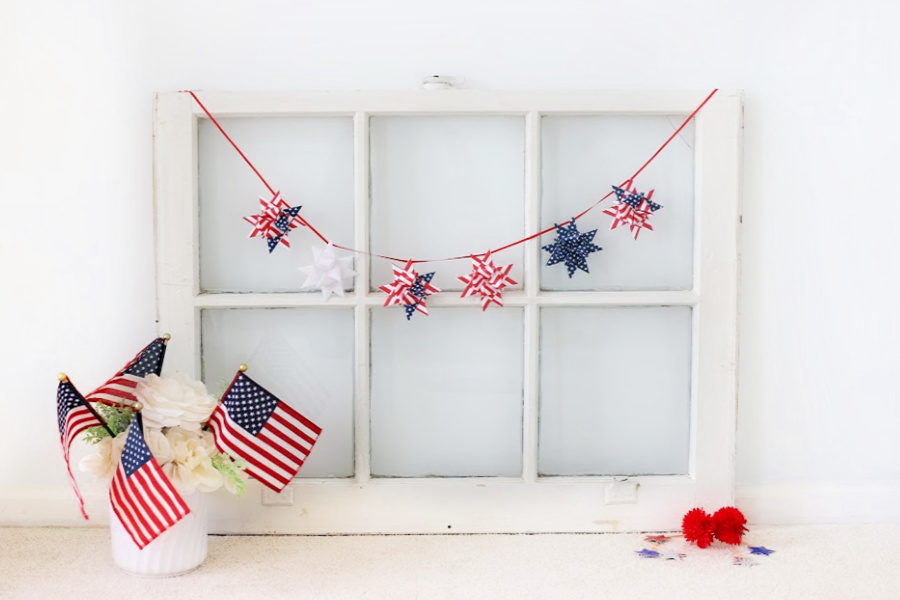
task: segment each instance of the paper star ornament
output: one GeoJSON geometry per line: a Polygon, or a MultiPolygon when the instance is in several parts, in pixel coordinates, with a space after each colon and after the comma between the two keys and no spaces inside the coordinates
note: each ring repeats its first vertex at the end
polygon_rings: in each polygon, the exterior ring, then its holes
{"type": "Polygon", "coordinates": [[[752,546],[748,546],[749,550],[750,550],[751,554],[760,555],[765,555],[767,556],[776,551],[767,548],[763,546],[758,547],[752,546]]]}
{"type": "Polygon", "coordinates": [[[280,243],[290,248],[290,243],[286,237],[290,230],[303,223],[302,219],[298,216],[301,206],[292,207],[280,197],[280,192],[276,192],[271,201],[260,196],[260,213],[243,218],[254,227],[248,237],[265,237],[270,254],[280,243]]]}
{"type": "Polygon", "coordinates": [[[357,274],[352,268],[353,262],[353,256],[337,257],[333,246],[330,242],[324,249],[318,246],[312,246],[314,260],[312,265],[299,267],[299,270],[307,276],[303,284],[304,289],[320,289],[326,301],[332,293],[344,297],[344,280],[357,274]]]}
{"type": "Polygon", "coordinates": [[[434,275],[434,272],[421,275],[413,269],[411,259],[402,268],[392,264],[394,279],[390,284],[379,286],[380,290],[388,294],[384,306],[390,306],[396,304],[404,305],[407,320],[409,320],[416,311],[428,315],[426,303],[426,298],[431,295],[442,291],[430,283],[434,275]]]}
{"type": "Polygon", "coordinates": [[[461,298],[477,295],[481,296],[481,303],[483,312],[492,302],[503,307],[502,290],[509,285],[513,285],[517,283],[508,276],[513,264],[500,267],[493,263],[490,250],[484,255],[471,257],[473,261],[472,270],[469,275],[458,277],[465,285],[461,298]]]}
{"type": "Polygon", "coordinates": [[[639,551],[634,552],[643,558],[657,558],[661,555],[658,551],[647,549],[646,548],[639,551]]]}
{"type": "Polygon", "coordinates": [[[604,214],[614,217],[609,229],[615,229],[620,225],[629,227],[636,241],[642,229],[654,230],[648,221],[650,216],[662,206],[651,200],[654,190],[650,191],[646,196],[642,193],[638,193],[633,187],[631,182],[627,182],[623,187],[612,186],[615,192],[618,203],[604,211],[604,214]]]}
{"type": "Polygon", "coordinates": [[[571,278],[577,268],[589,274],[587,259],[589,254],[603,249],[592,243],[597,229],[584,233],[580,233],[573,219],[565,225],[555,225],[557,236],[553,243],[541,247],[551,254],[546,266],[563,262],[567,268],[568,276],[571,278]]]}

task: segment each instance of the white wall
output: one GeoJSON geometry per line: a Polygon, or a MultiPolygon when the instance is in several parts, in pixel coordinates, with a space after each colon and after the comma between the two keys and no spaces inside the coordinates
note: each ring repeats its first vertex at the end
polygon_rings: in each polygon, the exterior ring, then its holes
{"type": "Polygon", "coordinates": [[[151,178],[152,93],[189,88],[216,90],[380,89],[414,88],[425,74],[465,75],[468,87],[518,89],[540,88],[741,89],[746,93],[743,258],[738,461],[739,500],[757,521],[900,519],[900,393],[897,386],[900,259],[895,233],[900,217],[893,176],[900,161],[900,75],[898,71],[900,4],[889,0],[756,0],[507,1],[491,0],[342,2],[334,0],[238,1],[0,0],[0,310],[3,338],[0,353],[0,499],[66,485],[54,423],[55,374],[64,368],[84,388],[102,380],[155,334],[151,178]]]}

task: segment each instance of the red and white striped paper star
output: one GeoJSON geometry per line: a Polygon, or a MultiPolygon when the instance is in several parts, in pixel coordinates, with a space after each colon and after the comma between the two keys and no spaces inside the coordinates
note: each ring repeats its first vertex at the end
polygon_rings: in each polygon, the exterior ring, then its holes
{"type": "Polygon", "coordinates": [[[392,263],[394,279],[390,284],[380,286],[378,289],[388,294],[384,306],[390,306],[396,304],[401,304],[405,307],[408,320],[416,310],[428,316],[426,298],[431,295],[442,291],[430,283],[434,273],[421,275],[413,269],[411,259],[402,268],[392,263]]]}
{"type": "Polygon", "coordinates": [[[615,206],[605,209],[604,214],[614,217],[609,229],[614,230],[620,225],[629,227],[636,241],[642,228],[653,231],[653,227],[649,224],[648,219],[654,212],[663,207],[651,200],[654,190],[650,191],[646,196],[642,193],[638,193],[631,182],[627,182],[623,187],[613,186],[618,202],[615,206]]]}
{"type": "Polygon", "coordinates": [[[296,214],[300,207],[292,207],[280,196],[280,192],[276,192],[271,201],[260,196],[260,213],[243,217],[245,221],[252,225],[253,229],[248,237],[255,237],[260,236],[266,238],[271,252],[279,242],[289,248],[290,244],[286,234],[292,229],[303,223],[302,219],[296,214]]]}
{"type": "Polygon", "coordinates": [[[457,278],[464,283],[465,287],[462,294],[463,298],[475,295],[480,295],[482,308],[484,312],[491,302],[503,307],[502,290],[509,285],[514,285],[518,283],[508,276],[513,264],[500,267],[493,263],[490,250],[484,255],[471,257],[473,261],[472,272],[466,276],[461,276],[457,278]]]}

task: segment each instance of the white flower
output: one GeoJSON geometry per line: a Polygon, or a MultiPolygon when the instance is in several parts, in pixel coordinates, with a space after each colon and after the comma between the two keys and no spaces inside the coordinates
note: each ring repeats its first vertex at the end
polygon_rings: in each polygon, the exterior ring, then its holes
{"type": "Polygon", "coordinates": [[[174,459],[161,467],[178,491],[183,494],[188,494],[195,491],[208,492],[214,491],[223,485],[223,476],[212,466],[212,458],[218,451],[215,447],[212,434],[208,431],[196,432],[178,428],[171,428],[165,434],[174,459]]]}
{"type": "Polygon", "coordinates": [[[94,445],[95,452],[85,456],[79,461],[79,470],[91,474],[98,480],[111,480],[117,468],[127,437],[127,432],[122,432],[114,438],[110,437],[104,437],[94,445]]]}
{"type": "Polygon", "coordinates": [[[202,424],[206,422],[218,403],[215,398],[208,394],[203,383],[190,380],[179,374],[173,377],[160,377],[152,373],[138,383],[134,394],[143,405],[142,414],[145,426],[151,428],[179,427],[186,430],[199,431],[202,424]]]}
{"type": "Polygon", "coordinates": [[[161,467],[175,459],[175,455],[168,438],[158,429],[145,428],[144,437],[146,443],[151,453],[161,467]]]}

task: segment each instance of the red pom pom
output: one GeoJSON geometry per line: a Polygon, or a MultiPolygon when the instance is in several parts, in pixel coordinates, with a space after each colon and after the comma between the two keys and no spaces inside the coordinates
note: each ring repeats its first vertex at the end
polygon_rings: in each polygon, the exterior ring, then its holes
{"type": "Polygon", "coordinates": [[[714,525],[712,517],[703,510],[699,508],[695,508],[688,512],[683,518],[682,529],[685,539],[689,542],[695,543],[698,547],[703,548],[707,547],[712,543],[714,535],[714,525]]]}
{"type": "Polygon", "coordinates": [[[736,545],[741,544],[743,533],[748,530],[744,527],[747,521],[743,514],[736,507],[725,507],[720,509],[713,515],[712,519],[714,527],[714,534],[717,539],[728,544],[736,545]]]}

